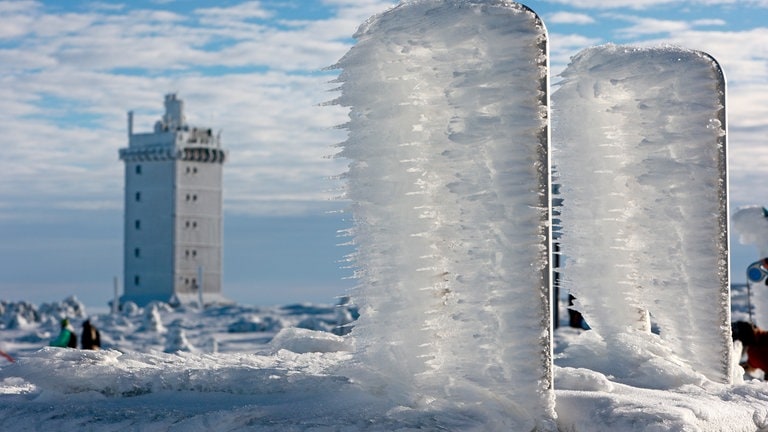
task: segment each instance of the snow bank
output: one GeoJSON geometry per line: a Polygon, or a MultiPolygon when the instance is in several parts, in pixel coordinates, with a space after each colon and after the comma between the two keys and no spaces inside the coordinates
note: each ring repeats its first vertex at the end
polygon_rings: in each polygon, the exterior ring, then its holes
{"type": "Polygon", "coordinates": [[[275,351],[284,350],[288,350],[296,353],[323,352],[351,351],[350,341],[341,337],[330,333],[300,328],[286,328],[277,333],[270,343],[270,345],[275,351]]]}
{"type": "MultiPolygon", "coordinates": [[[[58,395],[97,393],[109,397],[128,397],[164,391],[187,391],[232,393],[236,394],[279,393],[303,380],[312,380],[313,376],[325,374],[325,363],[317,361],[317,356],[303,356],[284,350],[268,356],[244,353],[236,354],[199,354],[182,352],[170,353],[154,352],[148,353],[122,352],[114,350],[89,351],[45,347],[33,356],[23,357],[13,364],[0,370],[0,379],[23,376],[26,381],[34,386],[40,397],[45,397],[48,392],[58,395]]],[[[298,340],[293,343],[300,350],[311,352],[314,347],[298,340]]],[[[339,359],[347,355],[330,356],[339,359]]]]}
{"type": "Polygon", "coordinates": [[[269,316],[265,317],[261,317],[257,315],[249,315],[241,317],[236,321],[232,323],[228,326],[228,331],[231,333],[243,333],[252,332],[279,331],[283,326],[281,321],[269,316]]]}

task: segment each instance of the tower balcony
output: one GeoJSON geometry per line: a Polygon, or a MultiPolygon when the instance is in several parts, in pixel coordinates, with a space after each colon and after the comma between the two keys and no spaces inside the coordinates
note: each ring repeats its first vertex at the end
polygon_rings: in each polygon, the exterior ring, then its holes
{"type": "Polygon", "coordinates": [[[166,146],[153,146],[133,147],[123,148],[119,150],[119,156],[122,161],[129,162],[162,161],[176,160],[209,163],[218,163],[223,164],[227,157],[227,152],[220,148],[200,145],[194,141],[193,143],[198,145],[166,146]]]}

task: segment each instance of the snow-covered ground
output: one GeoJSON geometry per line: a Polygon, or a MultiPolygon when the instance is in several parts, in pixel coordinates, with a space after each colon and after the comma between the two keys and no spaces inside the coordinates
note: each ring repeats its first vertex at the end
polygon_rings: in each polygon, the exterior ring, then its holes
{"type": "MultiPolygon", "coordinates": [[[[502,415],[488,417],[486,410],[476,406],[446,406],[444,402],[427,398],[409,406],[396,405],[384,395],[351,380],[345,371],[355,367],[351,337],[334,335],[331,330],[357,313],[353,308],[322,305],[296,305],[279,308],[232,306],[173,309],[160,303],[146,308],[128,308],[116,315],[105,313],[92,315],[74,298],[63,302],[37,306],[21,303],[3,304],[0,347],[17,359],[13,364],[0,357],[0,430],[108,431],[113,430],[276,430],[284,431],[503,430],[502,415]],[[58,333],[58,320],[67,315],[77,329],[87,316],[101,331],[104,349],[97,351],[46,347],[47,343],[58,333]]],[[[592,332],[563,327],[555,331],[555,391],[559,430],[566,431],[752,431],[768,429],[768,386],[764,381],[739,379],[732,386],[712,382],[668,353],[655,335],[624,337],[620,353],[603,354],[604,343],[592,332]],[[658,348],[645,352],[634,349],[639,346],[658,348]]],[[[733,319],[747,318],[744,287],[735,287],[733,294],[733,319]]],[[[567,311],[561,306],[562,321],[567,320],[567,311]]]]}

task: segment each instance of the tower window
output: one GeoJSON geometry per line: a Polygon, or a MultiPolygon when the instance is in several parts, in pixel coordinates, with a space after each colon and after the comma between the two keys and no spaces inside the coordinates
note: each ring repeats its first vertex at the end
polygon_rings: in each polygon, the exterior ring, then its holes
{"type": "Polygon", "coordinates": [[[141,174],[142,172],[142,166],[139,164],[137,164],[135,168],[135,173],[137,174],[141,174]]]}
{"type": "Polygon", "coordinates": [[[134,278],[134,284],[135,286],[139,286],[140,284],[140,279],[139,275],[135,275],[134,278]]]}
{"type": "Polygon", "coordinates": [[[137,230],[141,229],[141,222],[138,218],[136,221],[135,219],[135,229],[137,230]]]}
{"type": "Polygon", "coordinates": [[[139,202],[140,200],[141,202],[141,192],[136,192],[135,195],[135,201],[139,202]]]}
{"type": "Polygon", "coordinates": [[[141,254],[140,253],[140,248],[135,248],[134,250],[134,254],[136,258],[139,258],[141,254]]]}

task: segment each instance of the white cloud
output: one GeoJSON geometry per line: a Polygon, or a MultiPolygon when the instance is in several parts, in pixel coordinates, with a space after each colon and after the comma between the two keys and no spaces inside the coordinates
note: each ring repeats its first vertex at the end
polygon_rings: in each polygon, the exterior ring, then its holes
{"type": "Polygon", "coordinates": [[[698,19],[700,20],[695,20],[692,22],[693,26],[722,26],[726,25],[726,21],[721,19],[698,19]]]}
{"type": "MultiPolygon", "coordinates": [[[[120,11],[125,9],[125,4],[119,4],[95,1],[91,1],[87,3],[87,9],[95,11],[120,11]]],[[[172,1],[174,0],[167,0],[172,1]]]]}
{"type": "Polygon", "coordinates": [[[227,211],[267,213],[305,211],[313,202],[325,209],[339,185],[327,179],[344,171],[343,161],[327,159],[346,133],[333,127],[347,120],[345,108],[317,106],[335,97],[329,90],[335,74],[318,71],[336,62],[351,45],[351,36],[363,20],[387,7],[388,3],[371,1],[360,6],[350,3],[326,20],[299,22],[289,27],[264,21],[274,14],[257,2],[199,10],[187,16],[167,11],[92,7],[81,13],[53,13],[36,3],[10,5],[0,2],[0,8],[17,14],[13,22],[22,23],[16,30],[1,33],[0,67],[4,85],[0,87],[0,117],[8,120],[3,135],[9,144],[3,149],[10,158],[0,161],[0,200],[20,204],[2,209],[0,217],[23,217],[23,209],[107,206],[122,206],[122,165],[116,151],[126,145],[126,110],[135,110],[135,131],[150,130],[162,113],[162,94],[173,91],[185,100],[190,123],[223,131],[224,144],[231,156],[225,167],[225,196],[227,211]]]}
{"type": "Polygon", "coordinates": [[[16,13],[29,12],[38,9],[42,6],[40,2],[32,0],[24,0],[14,1],[6,1],[0,2],[0,15],[16,13]]]}
{"type": "Polygon", "coordinates": [[[549,3],[553,3],[588,9],[629,9],[642,10],[664,5],[689,6],[701,5],[708,6],[735,5],[740,6],[763,7],[768,7],[768,0],[696,0],[692,1],[676,0],[545,0],[549,3]]]}
{"type": "MultiPolygon", "coordinates": [[[[0,161],[0,202],[16,199],[39,206],[121,206],[122,196],[122,166],[116,151],[126,145],[126,110],[135,110],[135,130],[149,130],[162,113],[162,95],[174,91],[185,101],[191,123],[220,130],[231,157],[225,166],[225,204],[229,212],[268,213],[305,210],[337,194],[338,183],[323,179],[342,173],[346,161],[324,159],[345,136],[345,131],[332,128],[346,121],[345,108],[316,106],[335,97],[328,82],[335,74],[318,71],[336,62],[351,45],[351,36],[365,19],[392,6],[390,1],[325,0],[335,8],[333,15],[323,20],[274,21],[280,11],[268,9],[267,3],[249,2],[229,8],[218,7],[187,14],[168,11],[91,7],[79,12],[56,13],[36,2],[0,2],[0,37],[0,116],[9,126],[4,128],[4,150],[14,161],[0,161]]],[[[733,178],[753,178],[755,169],[768,163],[761,153],[750,153],[768,119],[766,29],[712,32],[699,30],[703,26],[725,26],[718,17],[691,22],[623,16],[631,25],[620,34],[645,43],[673,43],[710,52],[721,61],[729,78],[729,116],[733,128],[731,162],[744,167],[733,178]]],[[[549,17],[552,74],[557,74],[580,49],[606,42],[607,31],[595,32],[600,20],[584,27],[584,34],[557,32],[558,24],[585,23],[593,17],[583,14],[554,12],[549,17]]],[[[0,210],[0,216],[19,213],[14,205],[0,210]]]]}
{"type": "Polygon", "coordinates": [[[557,82],[557,76],[567,65],[570,61],[571,57],[583,49],[602,43],[604,42],[599,39],[576,34],[566,34],[552,33],[549,35],[550,43],[550,65],[552,77],[552,82],[557,82]]]}
{"type": "Polygon", "coordinates": [[[547,16],[546,22],[550,23],[563,24],[578,24],[582,25],[591,24],[596,21],[590,16],[585,14],[568,12],[556,12],[551,14],[547,16]]]}
{"type": "Polygon", "coordinates": [[[38,2],[30,1],[8,1],[6,2],[0,2],[0,43],[5,39],[16,38],[28,34],[36,19],[36,17],[41,6],[38,2]]]}
{"type": "Polygon", "coordinates": [[[248,1],[240,4],[228,7],[222,7],[202,8],[194,10],[195,14],[200,15],[215,21],[240,21],[257,18],[262,19],[272,18],[273,13],[263,8],[259,1],[248,1]]]}
{"type": "Polygon", "coordinates": [[[659,34],[682,32],[691,28],[691,24],[685,21],[659,19],[619,14],[609,14],[605,16],[614,19],[631,22],[635,25],[619,29],[617,33],[620,37],[627,38],[635,38],[659,34]]]}
{"type": "Polygon", "coordinates": [[[579,8],[592,9],[623,9],[627,8],[632,9],[645,9],[651,7],[665,4],[674,3],[679,0],[548,0],[548,2],[571,6],[579,8]]]}
{"type": "Polygon", "coordinates": [[[710,6],[726,5],[730,5],[743,7],[747,6],[762,7],[768,7],[768,0],[700,0],[696,2],[699,3],[710,6]]]}

